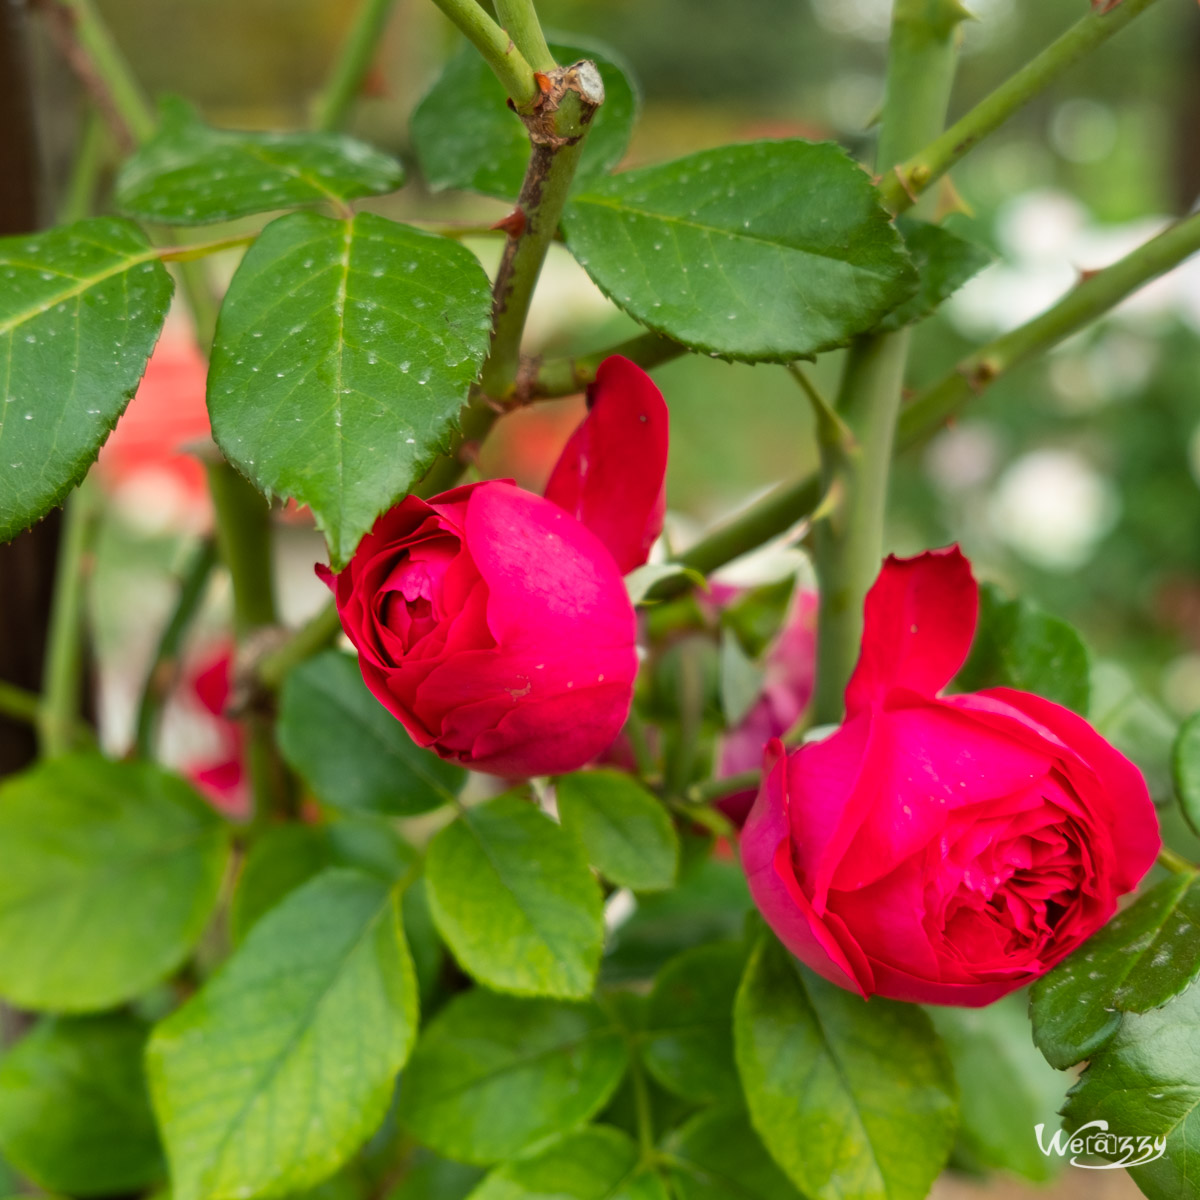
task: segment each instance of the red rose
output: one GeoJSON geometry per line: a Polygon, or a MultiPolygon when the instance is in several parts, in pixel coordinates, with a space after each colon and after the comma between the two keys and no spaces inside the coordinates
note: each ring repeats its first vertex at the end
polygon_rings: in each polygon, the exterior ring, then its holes
{"type": "Polygon", "coordinates": [[[401,721],[417,743],[473,768],[507,776],[562,773],[584,766],[612,743],[629,713],[637,667],[635,615],[611,546],[628,562],[632,543],[648,546],[661,527],[661,489],[666,457],[666,410],[660,395],[641,370],[621,358],[603,363],[592,396],[592,409],[557,467],[575,482],[559,490],[571,511],[501,480],[464,486],[425,501],[411,495],[379,519],[341,574],[318,568],[333,588],[343,628],[357,649],[364,680],[377,699],[401,721]],[[626,431],[623,440],[614,443],[613,431],[626,431]]]}
{"type": "Polygon", "coordinates": [[[966,658],[977,619],[977,589],[967,560],[956,547],[903,560],[889,557],[867,600],[860,662],[847,688],[845,721],[832,735],[785,755],[779,741],[768,745],[762,787],[742,835],[742,859],[756,904],[784,944],[811,968],[846,989],[911,1001],[977,1006],[988,1003],[1044,974],[1113,915],[1118,896],[1133,889],[1153,863],[1160,844],[1154,810],[1141,774],[1081,717],[1040,697],[1007,689],[944,697],[938,695],[966,658]]]}

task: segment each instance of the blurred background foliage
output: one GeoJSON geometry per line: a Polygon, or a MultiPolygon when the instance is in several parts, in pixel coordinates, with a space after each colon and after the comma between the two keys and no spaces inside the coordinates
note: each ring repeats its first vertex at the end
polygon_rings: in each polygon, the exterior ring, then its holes
{"type": "MultiPolygon", "coordinates": [[[[1099,656],[1122,661],[1153,700],[1176,718],[1200,708],[1200,263],[1191,263],[1037,365],[1015,372],[988,392],[951,428],[902,460],[895,481],[888,541],[900,553],[960,539],[982,573],[1078,624],[1099,656]]],[[[1200,23],[1190,0],[1164,0],[971,154],[939,197],[959,231],[989,246],[997,261],[917,331],[912,383],[935,378],[973,346],[1019,323],[1051,303],[1085,270],[1105,265],[1194,203],[1200,188],[1200,23]]],[[[627,162],[634,166],[733,140],[780,135],[838,139],[867,163],[873,152],[872,120],[882,94],[890,0],[539,0],[547,27],[606,43],[629,63],[645,102],[627,162]]],[[[249,127],[300,125],[355,6],[350,0],[101,0],[101,9],[150,94],[183,93],[216,124],[249,127]]],[[[809,413],[794,383],[780,367],[739,367],[690,356],[655,372],[673,412],[669,497],[678,538],[814,464],[809,413]]],[[[476,197],[431,195],[423,187],[409,146],[408,117],[458,38],[428,0],[399,0],[352,129],[407,161],[411,183],[378,206],[398,218],[496,219],[505,206],[476,197]]],[[[971,12],[952,115],[963,111],[1088,9],[1086,0],[966,0],[971,12]]],[[[529,330],[538,347],[553,353],[599,348],[634,331],[563,253],[552,254],[529,330]]],[[[181,541],[172,505],[153,501],[142,489],[106,531],[100,559],[120,574],[141,569],[148,606],[181,541]]],[[[529,409],[503,422],[482,466],[538,487],[582,408],[579,400],[529,409]]],[[[48,45],[37,45],[50,196],[63,188],[84,107],[48,45]]],[[[319,602],[307,570],[320,545],[303,524],[284,527],[281,553],[293,559],[295,588],[284,588],[285,615],[295,618],[319,602]]],[[[113,649],[154,624],[130,610],[124,583],[96,591],[99,645],[113,649]]],[[[814,371],[832,389],[838,355],[826,355],[814,371]]],[[[474,246],[489,265],[499,250],[495,239],[474,246]]]]}

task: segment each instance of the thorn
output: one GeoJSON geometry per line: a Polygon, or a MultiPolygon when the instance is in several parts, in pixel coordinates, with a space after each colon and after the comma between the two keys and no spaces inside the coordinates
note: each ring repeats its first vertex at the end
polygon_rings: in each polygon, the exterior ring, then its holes
{"type": "Polygon", "coordinates": [[[1091,6],[1093,11],[1098,15],[1103,16],[1117,7],[1123,0],[1091,0],[1091,6]]]}
{"type": "Polygon", "coordinates": [[[1100,272],[1098,269],[1078,269],[1078,277],[1077,286],[1085,283],[1100,272]]]}
{"type": "Polygon", "coordinates": [[[519,238],[524,234],[527,224],[526,213],[518,205],[513,211],[493,224],[490,228],[498,231],[502,231],[514,239],[519,238]]]}
{"type": "Polygon", "coordinates": [[[947,216],[954,213],[959,213],[971,218],[976,216],[975,210],[962,196],[950,177],[946,175],[941,179],[938,191],[935,219],[939,223],[947,216]]]}
{"type": "Polygon", "coordinates": [[[984,359],[977,366],[962,373],[971,391],[977,395],[984,391],[1000,373],[1000,364],[991,359],[984,359]]]}

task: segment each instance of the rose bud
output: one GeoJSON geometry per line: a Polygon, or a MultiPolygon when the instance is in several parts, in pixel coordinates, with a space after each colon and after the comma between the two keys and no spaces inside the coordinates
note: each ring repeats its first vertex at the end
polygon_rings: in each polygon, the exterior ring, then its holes
{"type": "Polygon", "coordinates": [[[611,546],[626,557],[652,522],[643,503],[625,504],[626,487],[637,498],[645,489],[644,474],[657,469],[654,493],[659,494],[665,463],[666,406],[652,383],[631,363],[609,370],[610,359],[600,367],[592,408],[582,427],[602,425],[600,436],[575,437],[563,455],[575,464],[574,512],[501,480],[470,484],[425,500],[411,495],[379,518],[340,574],[317,567],[334,592],[342,627],[356,648],[365,684],[420,745],[474,769],[511,777],[569,772],[585,765],[612,744],[629,714],[637,668],[635,615],[611,546]],[[619,448],[606,439],[608,429],[633,426],[615,466],[606,459],[619,448]],[[595,493],[606,488],[603,506],[595,493]]]}
{"type": "Polygon", "coordinates": [[[845,721],[833,734],[786,754],[778,740],[767,746],[763,783],[741,838],[742,859],[756,905],[788,949],[819,974],[849,990],[918,1002],[980,1006],[1042,976],[1114,915],[1118,896],[1133,889],[1154,862],[1160,843],[1155,812],[1140,772],[1080,716],[1038,696],[1003,688],[961,695],[939,696],[966,658],[977,620],[978,590],[967,561],[956,547],[903,560],[890,557],[867,597],[861,655],[845,694],[845,721]]]}

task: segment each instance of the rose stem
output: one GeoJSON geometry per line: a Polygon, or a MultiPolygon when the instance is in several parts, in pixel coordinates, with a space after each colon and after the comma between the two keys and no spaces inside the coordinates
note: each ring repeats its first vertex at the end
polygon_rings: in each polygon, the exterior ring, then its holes
{"type": "MultiPolygon", "coordinates": [[[[814,528],[814,549],[820,588],[820,603],[815,718],[819,724],[838,722],[842,713],[842,695],[860,648],[863,600],[881,562],[888,479],[911,333],[910,329],[856,339],[846,356],[837,407],[858,442],[854,454],[847,454],[840,442],[822,450],[822,492],[839,483],[845,489],[842,510],[814,528]]],[[[968,15],[956,0],[895,0],[886,85],[877,160],[884,169],[918,149],[943,127],[957,60],[958,26],[968,15]]]]}
{"type": "MultiPolygon", "coordinates": [[[[154,113],[133,73],[91,0],[41,0],[41,7],[60,52],[110,126],[119,144],[127,150],[153,136],[157,123],[154,113]]],[[[180,261],[176,268],[193,322],[197,342],[206,356],[212,341],[218,306],[203,266],[189,261],[180,261]]]]}
{"type": "Polygon", "coordinates": [[[512,42],[535,71],[545,73],[554,70],[557,64],[549,48],[533,5],[532,0],[495,0],[494,5],[498,21],[512,42]]]}
{"type": "MultiPolygon", "coordinates": [[[[482,367],[479,388],[462,414],[461,429],[449,454],[438,460],[416,490],[423,496],[435,494],[453,485],[463,471],[462,450],[485,438],[505,403],[517,394],[521,340],[537,280],[558,225],[593,117],[603,101],[603,84],[593,64],[584,62],[542,74],[546,89],[539,106],[528,111],[517,108],[530,136],[531,157],[518,199],[514,227],[509,233],[493,287],[493,330],[489,354],[482,367]]],[[[438,0],[444,12],[453,6],[438,0]]]]}
{"type": "Polygon", "coordinates": [[[905,408],[897,433],[902,448],[924,440],[969,400],[1015,366],[1051,348],[1099,317],[1145,284],[1200,251],[1200,212],[1179,220],[1114,264],[1084,277],[1069,293],[1043,314],[977,350],[936,383],[918,393],[905,408]]]}
{"type": "Polygon", "coordinates": [[[435,4],[473,44],[504,87],[519,113],[528,113],[540,94],[533,70],[509,35],[493,20],[475,0],[434,0],[435,4]]]}
{"type": "Polygon", "coordinates": [[[178,679],[183,641],[192,621],[200,610],[207,591],[208,583],[217,560],[217,548],[212,537],[203,537],[195,546],[181,574],[177,601],[170,618],[162,633],[153,659],[146,675],[139,702],[135,727],[135,751],[140,758],[154,758],[155,741],[163,705],[178,679]]]}
{"type": "Polygon", "coordinates": [[[925,147],[889,170],[879,184],[885,203],[894,213],[902,212],[981,141],[1082,58],[1102,44],[1156,2],[1152,0],[1125,0],[1112,9],[1089,13],[925,147]]]}
{"type": "Polygon", "coordinates": [[[55,575],[55,584],[49,622],[40,707],[37,724],[41,754],[45,757],[59,756],[72,750],[79,718],[84,665],[85,629],[84,601],[86,586],[90,573],[90,553],[99,513],[93,493],[85,483],[67,498],[55,575]]]}
{"type": "Polygon", "coordinates": [[[324,86],[314,101],[311,126],[318,131],[331,131],[339,129],[344,125],[359,95],[394,6],[396,0],[362,0],[324,86]]]}

